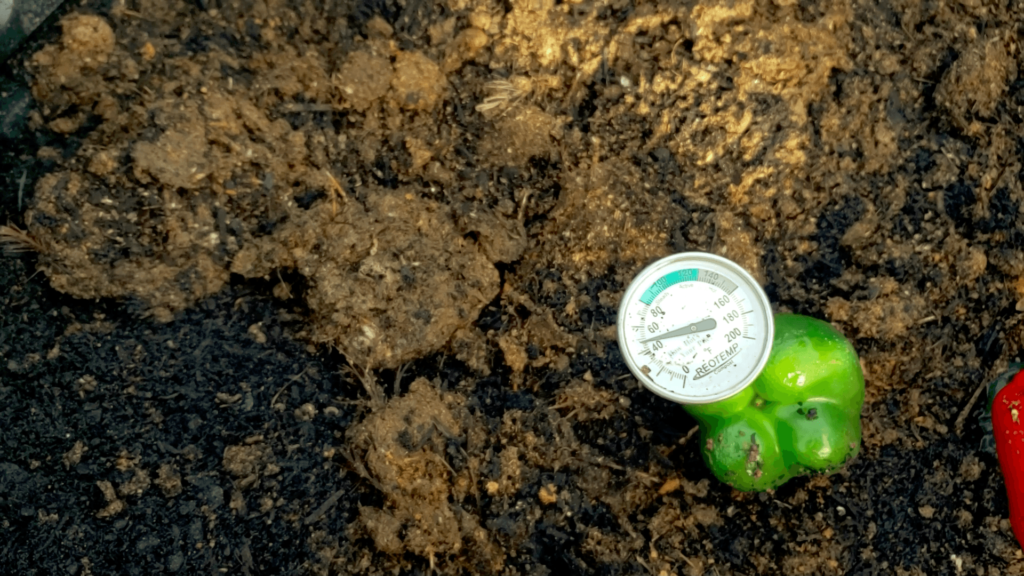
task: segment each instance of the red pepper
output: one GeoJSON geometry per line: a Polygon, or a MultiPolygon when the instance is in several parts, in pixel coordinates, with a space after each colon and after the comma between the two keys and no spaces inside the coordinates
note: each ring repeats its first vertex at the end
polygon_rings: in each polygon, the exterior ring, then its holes
{"type": "Polygon", "coordinates": [[[999,463],[1003,473],[1009,502],[1010,520],[1014,533],[1019,544],[1024,548],[1024,370],[1016,374],[1010,382],[996,393],[991,405],[992,423],[999,463]]]}

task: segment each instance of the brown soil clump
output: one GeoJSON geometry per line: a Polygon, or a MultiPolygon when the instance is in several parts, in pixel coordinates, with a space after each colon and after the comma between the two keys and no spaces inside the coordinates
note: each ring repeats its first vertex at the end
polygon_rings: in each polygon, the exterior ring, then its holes
{"type": "Polygon", "coordinates": [[[358,459],[363,462],[370,477],[382,491],[387,502],[385,508],[361,507],[360,514],[362,526],[380,551],[397,556],[408,552],[428,559],[432,567],[438,560],[473,566],[496,573],[502,570],[505,554],[481,525],[478,517],[460,503],[477,489],[475,483],[478,471],[465,467],[457,474],[447,461],[453,445],[466,441],[467,435],[477,443],[483,433],[478,422],[464,408],[465,399],[456,394],[442,394],[426,379],[420,378],[412,383],[408,394],[392,400],[349,430],[348,440],[358,459]]]}

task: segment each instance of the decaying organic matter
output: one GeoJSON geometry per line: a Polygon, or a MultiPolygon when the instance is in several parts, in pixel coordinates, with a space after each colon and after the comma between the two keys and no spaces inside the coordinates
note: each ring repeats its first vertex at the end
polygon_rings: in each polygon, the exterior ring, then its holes
{"type": "Polygon", "coordinates": [[[0,82],[29,81],[36,107],[20,140],[0,146],[0,240],[22,253],[0,265],[0,519],[8,538],[0,548],[0,564],[19,573],[429,573],[505,574],[1010,574],[1023,571],[994,454],[985,449],[975,391],[1019,355],[1024,339],[1024,297],[1020,5],[988,2],[738,0],[734,2],[483,0],[308,2],[296,0],[90,0],[70,4],[50,32],[31,42],[0,82]],[[628,280],[654,258],[683,250],[706,250],[735,260],[762,282],[776,309],[829,321],[855,344],[866,379],[862,454],[835,475],[794,480],[770,494],[743,495],[712,479],[701,460],[692,417],[640,388],[624,368],[615,340],[614,313],[628,280]]]}

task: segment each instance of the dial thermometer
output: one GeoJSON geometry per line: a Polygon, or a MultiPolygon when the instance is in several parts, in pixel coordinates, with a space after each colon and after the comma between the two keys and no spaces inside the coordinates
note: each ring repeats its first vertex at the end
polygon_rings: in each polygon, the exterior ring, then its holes
{"type": "Polygon", "coordinates": [[[686,252],[673,255],[657,261],[642,270],[627,288],[618,311],[617,330],[619,345],[629,369],[644,386],[664,398],[683,404],[700,404],[718,401],[738,393],[756,378],[768,360],[774,332],[771,308],[765,292],[749,273],[732,261],[715,255],[698,252],[686,252]]]}

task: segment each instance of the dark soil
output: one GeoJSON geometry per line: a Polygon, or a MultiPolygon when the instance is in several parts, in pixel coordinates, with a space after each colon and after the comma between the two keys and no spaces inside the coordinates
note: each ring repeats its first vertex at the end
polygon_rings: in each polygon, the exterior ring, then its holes
{"type": "Polygon", "coordinates": [[[8,255],[0,263],[0,572],[21,574],[239,573],[244,574],[978,574],[1024,574],[1024,555],[1010,532],[1005,489],[983,419],[984,385],[1019,358],[1024,336],[1023,81],[1019,80],[1021,8],[1014,3],[836,2],[418,1],[90,0],[57,13],[0,77],[0,214],[8,255]],[[743,494],[715,481],[704,467],[685,412],[641,388],[623,365],[615,340],[615,309],[629,278],[655,258],[688,249],[731,257],[761,280],[777,309],[826,318],[848,335],[860,352],[867,381],[862,455],[834,476],[795,479],[772,493],[743,494]]]}

